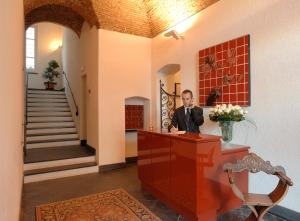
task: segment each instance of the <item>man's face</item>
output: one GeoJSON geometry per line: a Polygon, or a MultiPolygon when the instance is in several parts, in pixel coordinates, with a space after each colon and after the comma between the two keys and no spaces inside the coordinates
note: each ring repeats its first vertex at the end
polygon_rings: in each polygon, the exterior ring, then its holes
{"type": "Polygon", "coordinates": [[[186,93],[182,94],[182,101],[184,106],[187,107],[192,106],[193,100],[193,98],[192,98],[190,93],[186,93]]]}

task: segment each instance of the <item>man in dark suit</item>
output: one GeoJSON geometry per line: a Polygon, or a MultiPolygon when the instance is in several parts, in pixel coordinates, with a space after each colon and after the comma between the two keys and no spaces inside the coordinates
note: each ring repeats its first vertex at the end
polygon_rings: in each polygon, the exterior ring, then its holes
{"type": "Polygon", "coordinates": [[[196,133],[200,133],[199,126],[201,126],[204,122],[203,116],[203,112],[202,108],[193,105],[193,95],[192,91],[188,90],[184,90],[182,93],[182,98],[183,106],[180,107],[175,110],[171,123],[170,127],[169,128],[172,133],[176,133],[178,130],[196,133]]]}

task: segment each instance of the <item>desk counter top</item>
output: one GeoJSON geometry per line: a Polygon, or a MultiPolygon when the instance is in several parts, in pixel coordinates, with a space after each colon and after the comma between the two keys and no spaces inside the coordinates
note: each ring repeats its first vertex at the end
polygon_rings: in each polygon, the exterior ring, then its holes
{"type": "Polygon", "coordinates": [[[220,140],[220,136],[203,134],[199,133],[200,134],[196,133],[187,132],[183,134],[175,134],[171,133],[163,132],[160,130],[144,131],[146,130],[138,130],[138,132],[148,133],[151,134],[163,136],[170,137],[172,137],[172,139],[177,139],[189,141],[199,142],[203,142],[216,141],[220,140]]]}

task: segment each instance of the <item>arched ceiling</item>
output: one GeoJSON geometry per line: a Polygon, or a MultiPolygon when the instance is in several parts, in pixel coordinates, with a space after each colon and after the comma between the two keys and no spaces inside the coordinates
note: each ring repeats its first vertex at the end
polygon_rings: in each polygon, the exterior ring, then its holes
{"type": "Polygon", "coordinates": [[[91,25],[99,28],[151,38],[156,36],[168,28],[173,26],[179,22],[206,8],[219,0],[24,0],[24,6],[26,25],[30,25],[42,21],[48,21],[58,23],[69,27],[79,34],[84,20],[91,25]]]}

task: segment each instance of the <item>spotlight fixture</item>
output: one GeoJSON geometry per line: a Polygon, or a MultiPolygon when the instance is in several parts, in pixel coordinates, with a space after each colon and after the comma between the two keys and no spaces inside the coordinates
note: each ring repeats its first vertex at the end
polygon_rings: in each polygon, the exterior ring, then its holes
{"type": "Polygon", "coordinates": [[[183,39],[183,35],[182,37],[176,30],[171,30],[167,32],[163,35],[166,37],[172,37],[176,39],[176,40],[181,39],[183,39]]]}

